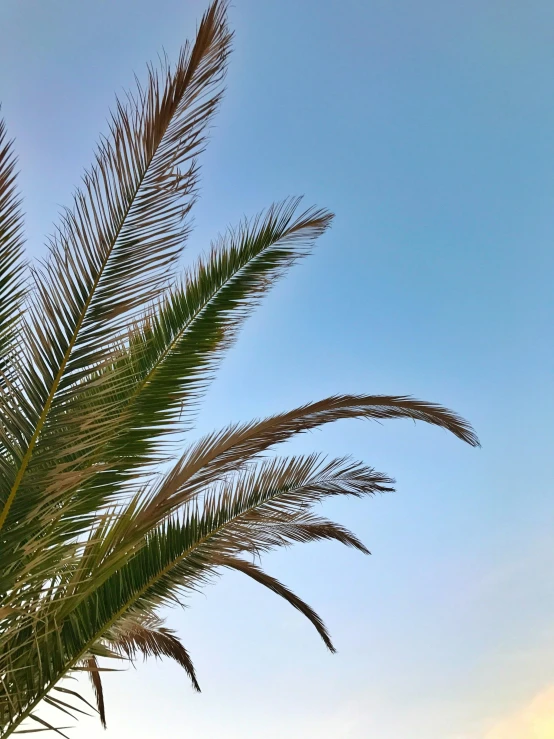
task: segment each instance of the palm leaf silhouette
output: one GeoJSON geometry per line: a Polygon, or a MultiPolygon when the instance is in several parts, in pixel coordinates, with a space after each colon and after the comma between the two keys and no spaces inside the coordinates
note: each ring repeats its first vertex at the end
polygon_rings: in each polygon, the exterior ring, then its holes
{"type": "Polygon", "coordinates": [[[441,427],[474,447],[479,443],[469,424],[448,409],[405,396],[337,395],[266,418],[227,426],[176,449],[176,438],[191,432],[200,401],[221,360],[247,318],[276,281],[309,252],[331,223],[332,214],[317,208],[302,209],[299,199],[286,199],[216,238],[207,254],[183,272],[178,263],[190,230],[189,214],[198,193],[198,158],[220,101],[232,37],[227,21],[227,2],[215,0],[201,19],[194,42],[183,47],[176,63],[149,67],[146,83],[117,102],[107,136],[101,139],[94,162],[49,241],[46,260],[29,267],[25,261],[13,147],[0,124],[0,734],[51,730],[65,736],[66,727],[53,725],[39,713],[43,703],[70,717],[95,709],[106,726],[106,708],[101,676],[112,664],[141,657],[171,657],[186,671],[194,689],[200,689],[190,655],[175,633],[163,626],[159,609],[176,603],[228,568],[238,571],[282,597],[310,621],[331,652],[335,650],[323,621],[309,605],[250,559],[270,550],[302,541],[334,540],[367,554],[366,546],[349,530],[314,513],[313,506],[331,496],[365,496],[392,490],[393,480],[362,463],[347,459],[326,460],[318,455],[292,457],[267,455],[294,436],[336,420],[407,418],[441,427]],[[62,681],[85,672],[92,680],[96,708],[62,681]],[[162,474],[158,465],[173,462],[162,474]]]}

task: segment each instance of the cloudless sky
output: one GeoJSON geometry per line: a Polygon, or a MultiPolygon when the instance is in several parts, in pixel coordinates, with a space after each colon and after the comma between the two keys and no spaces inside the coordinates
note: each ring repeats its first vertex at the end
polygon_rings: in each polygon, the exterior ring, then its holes
{"type": "MultiPolygon", "coordinates": [[[[439,430],[405,421],[379,425],[345,421],[295,441],[287,450],[350,454],[397,478],[397,493],[373,499],[326,503],[325,513],[353,529],[372,550],[372,558],[331,544],[300,546],[265,557],[264,565],[323,614],[339,652],[330,656],[309,623],[286,603],[250,582],[228,573],[169,618],[193,656],[203,692],[195,695],[178,665],[151,662],[105,677],[109,731],[87,718],[72,735],[85,738],[364,739],[551,739],[554,735],[553,383],[554,91],[554,4],[548,0],[301,0],[235,0],[229,15],[236,33],[225,101],[203,161],[202,191],[188,253],[191,259],[223,228],[290,194],[305,194],[306,201],[333,209],[337,220],[312,255],[279,284],[245,328],[208,395],[196,433],[340,392],[410,394],[454,408],[474,424],[483,446],[477,451],[439,430]]],[[[3,0],[0,6],[0,97],[9,130],[17,139],[30,252],[44,255],[44,237],[87,165],[114,98],[163,48],[173,60],[208,3],[204,0],[3,0]]]]}

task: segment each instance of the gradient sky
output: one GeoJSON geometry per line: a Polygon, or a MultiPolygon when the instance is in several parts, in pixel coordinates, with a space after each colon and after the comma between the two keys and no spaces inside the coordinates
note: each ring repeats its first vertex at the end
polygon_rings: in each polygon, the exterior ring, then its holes
{"type": "MultiPolygon", "coordinates": [[[[177,665],[151,662],[105,678],[109,731],[89,718],[72,734],[76,737],[274,739],[548,739],[554,738],[554,515],[552,445],[554,166],[554,4],[549,0],[235,0],[230,15],[236,35],[226,99],[204,159],[203,189],[188,255],[206,247],[219,230],[292,193],[337,212],[336,223],[312,255],[280,283],[246,327],[213,386],[200,419],[198,433],[229,422],[264,415],[337,392],[410,394],[452,407],[473,422],[484,447],[475,451],[440,430],[401,421],[386,425],[346,422],[318,431],[289,446],[289,451],[321,450],[334,454],[349,453],[396,477],[398,492],[373,500],[331,502],[324,512],[352,528],[373,551],[370,558],[332,544],[300,546],[265,557],[265,566],[323,614],[339,652],[330,656],[309,623],[276,596],[237,576],[227,575],[170,617],[195,660],[203,693],[196,696],[177,665]]],[[[115,97],[163,47],[175,59],[180,44],[191,34],[208,0],[4,0],[0,5],[0,97],[10,132],[17,138],[30,248],[34,256],[43,254],[43,237],[78,181],[115,97]]]]}

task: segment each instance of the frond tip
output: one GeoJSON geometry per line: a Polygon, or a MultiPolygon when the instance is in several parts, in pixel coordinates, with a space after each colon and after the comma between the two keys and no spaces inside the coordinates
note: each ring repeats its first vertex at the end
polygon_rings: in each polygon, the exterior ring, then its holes
{"type": "Polygon", "coordinates": [[[85,660],[84,667],[88,673],[93,687],[97,704],[97,708],[103,728],[107,728],[104,698],[102,681],[101,680],[98,662],[95,656],[90,656],[85,660]]]}
{"type": "Polygon", "coordinates": [[[335,653],[336,649],[332,643],[328,632],[322,620],[314,610],[279,581],[266,573],[260,568],[254,564],[243,559],[235,558],[221,558],[221,566],[241,572],[281,597],[289,603],[307,618],[313,625],[331,653],[335,653]]]}
{"type": "Polygon", "coordinates": [[[200,693],[200,687],[197,680],[194,666],[188,652],[172,630],[165,627],[160,619],[135,615],[131,615],[119,621],[106,635],[106,641],[114,651],[132,660],[136,658],[137,654],[142,654],[145,659],[152,656],[158,658],[165,656],[170,658],[177,662],[187,673],[195,690],[200,693]]]}

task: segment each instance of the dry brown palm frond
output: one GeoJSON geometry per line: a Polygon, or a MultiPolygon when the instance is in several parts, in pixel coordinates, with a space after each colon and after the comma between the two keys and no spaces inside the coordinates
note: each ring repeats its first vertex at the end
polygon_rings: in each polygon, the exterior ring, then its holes
{"type": "Polygon", "coordinates": [[[159,658],[164,656],[172,659],[184,668],[190,679],[195,690],[201,692],[196,676],[194,666],[188,652],[172,630],[163,626],[163,621],[156,617],[139,614],[131,614],[116,623],[106,634],[105,641],[112,650],[134,661],[139,653],[145,658],[153,656],[159,658]]]}

